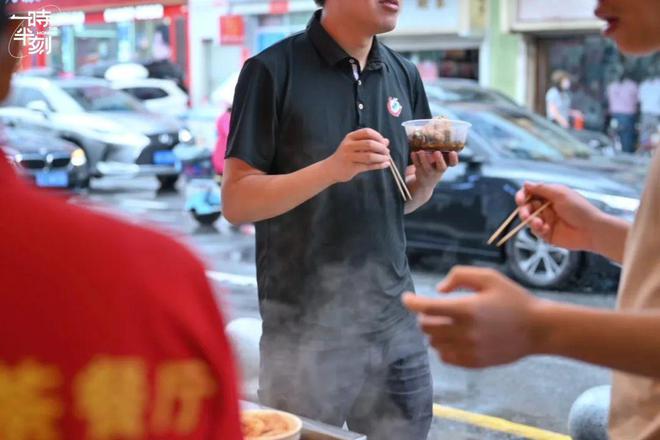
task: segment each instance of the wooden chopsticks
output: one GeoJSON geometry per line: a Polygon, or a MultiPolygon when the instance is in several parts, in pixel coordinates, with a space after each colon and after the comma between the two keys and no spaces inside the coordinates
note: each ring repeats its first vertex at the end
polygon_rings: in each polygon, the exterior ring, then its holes
{"type": "MultiPolygon", "coordinates": [[[[546,209],[551,205],[551,202],[546,202],[526,219],[510,231],[502,238],[498,241],[496,246],[499,247],[506,243],[511,238],[530,223],[533,219],[537,217],[546,209]]],[[[493,243],[499,235],[503,233],[504,231],[520,212],[521,207],[517,207],[492,235],[487,242],[489,245],[493,243]]],[[[525,205],[533,199],[529,196],[524,203],[525,205]]]]}
{"type": "Polygon", "coordinates": [[[402,197],[405,202],[412,200],[412,196],[408,189],[407,185],[405,181],[401,175],[395,163],[392,158],[389,159],[390,165],[389,167],[391,171],[397,186],[402,197]]]}

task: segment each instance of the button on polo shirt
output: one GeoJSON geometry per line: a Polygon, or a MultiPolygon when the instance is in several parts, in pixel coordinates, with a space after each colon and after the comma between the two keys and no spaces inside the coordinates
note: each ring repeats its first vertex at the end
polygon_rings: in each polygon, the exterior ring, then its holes
{"type": "MultiPolygon", "coordinates": [[[[401,306],[399,295],[413,287],[405,252],[404,205],[389,169],[360,174],[349,182],[334,185],[289,212],[256,224],[258,290],[264,327],[312,338],[336,338],[337,334],[383,334],[412,318],[401,306]]],[[[348,133],[366,127],[374,129],[390,140],[391,155],[402,173],[409,160],[409,148],[401,123],[407,120],[431,117],[421,80],[415,66],[382,44],[375,38],[364,69],[336,43],[322,26],[318,11],[312,18],[306,31],[286,39],[247,61],[241,73],[235,93],[227,157],[239,159],[270,175],[292,173],[332,156],[348,133]]]]}

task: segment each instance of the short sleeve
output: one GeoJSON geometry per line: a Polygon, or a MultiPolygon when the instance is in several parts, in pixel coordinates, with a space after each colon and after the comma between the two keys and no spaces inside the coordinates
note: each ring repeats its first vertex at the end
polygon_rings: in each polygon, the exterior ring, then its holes
{"type": "Polygon", "coordinates": [[[419,73],[415,67],[414,72],[414,80],[413,103],[413,119],[428,119],[432,118],[432,114],[429,105],[425,89],[419,73]]]}
{"type": "Polygon", "coordinates": [[[553,87],[553,88],[549,89],[547,93],[546,94],[546,104],[553,104],[559,106],[560,104],[561,98],[559,93],[557,89],[553,87]]]}
{"type": "Polygon", "coordinates": [[[267,173],[270,171],[276,148],[277,106],[276,89],[273,77],[268,68],[259,60],[253,58],[247,61],[240,74],[234,96],[226,157],[241,159],[253,167],[267,173]]]}

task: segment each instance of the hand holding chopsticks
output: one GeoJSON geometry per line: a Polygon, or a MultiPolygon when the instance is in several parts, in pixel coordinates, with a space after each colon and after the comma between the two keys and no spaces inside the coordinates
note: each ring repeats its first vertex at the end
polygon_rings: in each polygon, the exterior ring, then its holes
{"type": "MultiPolygon", "coordinates": [[[[502,238],[497,243],[497,247],[501,246],[525,227],[535,218],[539,216],[539,215],[553,203],[548,201],[543,204],[540,208],[533,212],[530,216],[510,231],[502,238]]],[[[521,208],[519,205],[508,217],[493,234],[488,241],[489,246],[495,241],[514,220],[519,213],[521,208]]],[[[523,203],[526,204],[532,201],[532,197],[528,196],[523,203]]]]}

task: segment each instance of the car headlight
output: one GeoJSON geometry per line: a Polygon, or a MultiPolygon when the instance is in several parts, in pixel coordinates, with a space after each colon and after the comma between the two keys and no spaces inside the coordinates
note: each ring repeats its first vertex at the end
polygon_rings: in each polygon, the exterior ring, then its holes
{"type": "Polygon", "coordinates": [[[633,219],[639,207],[640,203],[639,198],[621,196],[599,193],[588,191],[578,190],[578,192],[604,211],[610,214],[627,219],[633,219]]]}
{"type": "Polygon", "coordinates": [[[72,152],[71,157],[71,164],[74,166],[79,167],[85,165],[87,162],[87,160],[85,152],[82,148],[77,148],[72,152]]]}
{"type": "Polygon", "coordinates": [[[180,130],[178,134],[179,142],[184,143],[191,143],[194,139],[193,135],[190,130],[184,128],[180,130]]]}

